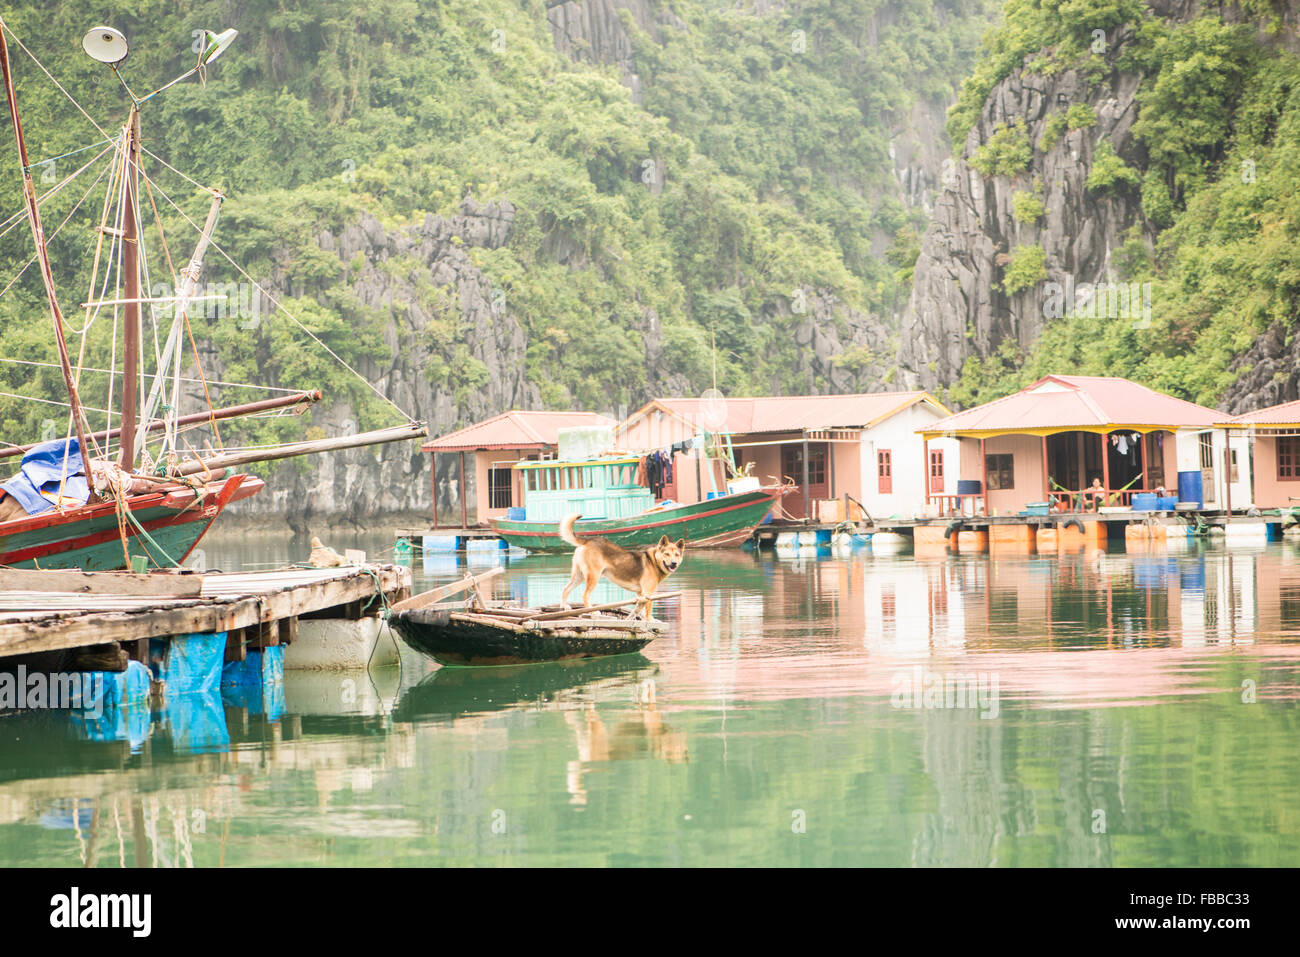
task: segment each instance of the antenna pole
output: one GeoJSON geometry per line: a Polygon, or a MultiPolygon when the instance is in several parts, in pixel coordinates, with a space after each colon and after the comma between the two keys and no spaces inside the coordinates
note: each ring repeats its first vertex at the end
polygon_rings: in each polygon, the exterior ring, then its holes
{"type": "Polygon", "coordinates": [[[28,220],[32,231],[41,268],[41,273],[51,311],[60,363],[70,404],[72,421],[76,434],[84,468],[89,479],[90,474],[89,455],[84,428],[84,418],[63,331],[63,318],[58,303],[41,220],[16,98],[5,35],[6,26],[0,19],[0,62],[9,112],[13,125],[20,161],[28,220]]]}
{"type": "Polygon", "coordinates": [[[140,116],[138,107],[133,106],[128,123],[127,139],[125,208],[123,218],[122,264],[124,279],[124,352],[123,383],[118,463],[119,467],[128,472],[133,471],[136,454],[136,430],[139,378],[140,328],[139,253],[137,211],[140,116]]]}

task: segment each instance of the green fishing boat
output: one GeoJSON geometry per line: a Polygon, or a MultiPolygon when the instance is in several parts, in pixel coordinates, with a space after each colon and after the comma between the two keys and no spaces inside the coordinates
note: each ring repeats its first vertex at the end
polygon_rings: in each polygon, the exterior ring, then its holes
{"type": "Polygon", "coordinates": [[[492,528],[509,544],[538,552],[563,552],[573,550],[560,536],[559,523],[564,516],[575,512],[585,517],[574,526],[577,537],[601,537],[628,548],[655,544],[665,534],[671,539],[685,539],[689,547],[733,547],[748,539],[781,496],[793,490],[793,486],[760,486],[755,479],[732,483],[728,492],[695,504],[656,504],[651,491],[635,482],[638,457],[620,457],[582,461],[526,461],[515,466],[524,476],[525,518],[492,519],[492,528]]]}

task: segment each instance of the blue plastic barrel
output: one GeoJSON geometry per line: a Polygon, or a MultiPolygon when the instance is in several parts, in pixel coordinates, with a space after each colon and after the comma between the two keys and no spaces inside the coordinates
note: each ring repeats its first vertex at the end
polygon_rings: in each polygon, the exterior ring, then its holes
{"type": "Polygon", "coordinates": [[[1203,507],[1203,487],[1202,474],[1200,470],[1190,470],[1178,472],[1178,500],[1182,503],[1194,503],[1198,509],[1203,507]]]}
{"type": "Polygon", "coordinates": [[[511,507],[506,510],[506,519],[512,521],[522,521],[526,520],[526,509],[523,507],[511,507]]]}

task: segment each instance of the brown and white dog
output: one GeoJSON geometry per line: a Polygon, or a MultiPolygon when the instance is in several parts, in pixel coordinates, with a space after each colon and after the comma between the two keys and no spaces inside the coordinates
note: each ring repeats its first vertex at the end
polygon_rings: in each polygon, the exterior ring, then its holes
{"type": "Polygon", "coordinates": [[[636,613],[645,618],[650,618],[651,597],[662,582],[679,567],[684,556],[685,539],[671,542],[666,535],[648,549],[632,551],[601,538],[578,539],[573,529],[581,514],[571,513],[560,522],[560,535],[565,542],[575,547],[571,578],[562,591],[561,604],[568,608],[567,598],[570,591],[580,582],[585,582],[583,605],[590,607],[592,593],[603,575],[618,586],[638,594],[636,613]]]}

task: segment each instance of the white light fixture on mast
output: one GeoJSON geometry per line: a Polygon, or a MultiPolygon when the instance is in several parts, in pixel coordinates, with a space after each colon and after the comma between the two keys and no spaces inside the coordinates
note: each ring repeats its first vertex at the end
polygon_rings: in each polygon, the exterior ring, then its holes
{"type": "Polygon", "coordinates": [[[119,30],[106,26],[99,26],[89,31],[83,38],[83,48],[90,57],[111,67],[137,107],[159,93],[196,74],[205,81],[206,67],[224,53],[239,34],[233,27],[219,32],[204,29],[202,45],[196,65],[163,86],[142,97],[136,97],[117,69],[127,57],[129,50],[125,36],[119,30]]]}
{"type": "Polygon", "coordinates": [[[114,66],[120,65],[129,55],[129,48],[125,37],[119,30],[106,26],[99,26],[90,30],[83,38],[82,45],[86,53],[95,60],[114,66]]]}

